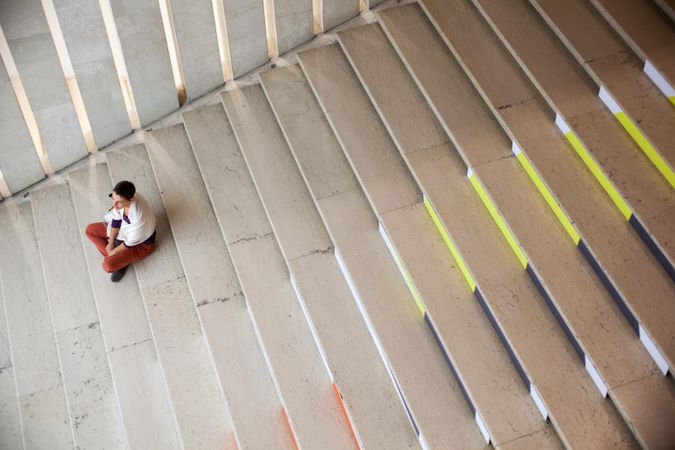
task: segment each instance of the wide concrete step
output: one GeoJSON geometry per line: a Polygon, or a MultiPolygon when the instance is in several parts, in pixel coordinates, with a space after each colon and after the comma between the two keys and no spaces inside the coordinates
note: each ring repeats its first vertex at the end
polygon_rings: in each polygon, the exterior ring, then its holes
{"type": "MultiPolygon", "coordinates": [[[[675,111],[671,103],[648,75],[655,72],[648,68],[643,72],[643,62],[597,12],[589,2],[555,2],[547,0],[533,2],[547,20],[550,26],[600,88],[599,97],[609,110],[640,147],[646,156],[672,187],[675,187],[675,144],[671,138],[675,128],[675,111]]],[[[555,77],[556,70],[551,67],[549,76],[555,77]]],[[[497,17],[488,11],[491,7],[486,6],[485,10],[491,17],[497,17]]],[[[516,15],[519,8],[515,8],[511,13],[516,15]]],[[[532,42],[525,46],[532,47],[532,42]]],[[[639,0],[635,4],[643,3],[639,0]]]]}
{"type": "MultiPolygon", "coordinates": [[[[384,358],[422,443],[430,448],[483,448],[485,443],[469,409],[462,398],[461,392],[416,307],[378,231],[378,222],[347,161],[317,99],[313,97],[310,83],[299,76],[295,95],[303,99],[303,108],[298,111],[297,119],[315,124],[311,139],[307,139],[293,127],[284,127],[288,141],[336,248],[336,257],[384,358]]],[[[339,47],[334,46],[316,51],[300,53],[300,61],[317,94],[326,88],[321,82],[331,83],[335,52],[340,53],[339,47]]]]}
{"type": "MultiPolygon", "coordinates": [[[[205,186],[184,127],[180,124],[145,134],[146,146],[164,205],[192,296],[229,411],[240,448],[291,448],[290,436],[279,417],[281,404],[246,308],[246,304],[205,186]]],[[[193,125],[194,116],[186,114],[191,120],[186,122],[193,125]]]]}
{"type": "Polygon", "coordinates": [[[19,404],[17,396],[15,375],[11,353],[5,311],[5,306],[1,286],[0,287],[0,440],[9,448],[14,448],[18,449],[23,448],[22,433],[19,410],[19,404]]]}
{"type": "Polygon", "coordinates": [[[300,448],[319,448],[324,442],[334,442],[335,448],[352,448],[356,446],[326,370],[290,281],[289,274],[231,127],[222,106],[214,106],[198,120],[188,124],[193,149],[244,295],[258,337],[282,404],[282,409],[278,411],[279,417],[290,426],[291,437],[300,448]]]}
{"type": "MultiPolygon", "coordinates": [[[[239,125],[237,129],[242,151],[286,261],[297,294],[310,321],[315,338],[330,372],[337,392],[345,406],[356,437],[361,448],[417,448],[416,437],[382,361],[334,256],[333,245],[285,140],[262,88],[258,84],[230,92],[233,107],[236,112],[239,125]],[[373,409],[379,412],[376,416],[372,414],[373,409]]],[[[291,108],[303,107],[287,89],[296,82],[292,72],[281,69],[263,73],[268,94],[273,100],[278,115],[285,118],[291,108]]],[[[311,125],[304,123],[302,129],[313,132],[311,125]]]]}
{"type": "Polygon", "coordinates": [[[33,192],[31,198],[37,238],[51,316],[59,354],[75,446],[83,448],[121,448],[127,446],[117,398],[110,371],[108,357],[83,251],[81,237],[68,184],[60,184],[33,192]]]}
{"type": "Polygon", "coordinates": [[[654,2],[646,0],[589,0],[622,38],[628,43],[633,50],[646,64],[645,69],[659,89],[667,96],[675,106],[675,30],[673,26],[673,0],[658,0],[654,2]],[[661,11],[657,3],[665,7],[661,11]],[[671,15],[670,20],[663,12],[671,15]]]}
{"type": "MultiPolygon", "coordinates": [[[[385,210],[378,215],[380,230],[420,310],[449,364],[486,439],[497,445],[517,439],[545,428],[545,424],[521,383],[516,372],[489,321],[471,295],[427,212],[421,201],[409,206],[407,198],[420,198],[419,191],[402,163],[396,147],[389,138],[385,125],[395,141],[418,142],[422,148],[444,144],[448,140],[441,129],[439,134],[425,124],[419,105],[425,99],[407,96],[406,81],[415,89],[414,84],[379,26],[372,25],[339,33],[340,42],[382,118],[383,124],[353,73],[335,83],[336,90],[325,94],[324,103],[333,105],[330,117],[345,152],[371,201],[374,210],[385,210]],[[382,209],[382,196],[371,191],[377,178],[400,181],[387,185],[385,180],[383,191],[404,200],[398,205],[392,204],[382,209]],[[422,118],[418,123],[402,124],[408,114],[422,118]],[[347,102],[347,107],[339,105],[335,95],[338,91],[347,102]],[[378,175],[381,166],[388,176],[378,175]],[[391,86],[396,86],[396,95],[392,96],[391,86]],[[395,78],[397,74],[409,79],[395,78]]],[[[350,73],[341,63],[340,72],[350,73]]],[[[427,109],[427,117],[433,117],[431,111],[427,109]]]]}
{"type": "MultiPolygon", "coordinates": [[[[669,225],[675,218],[673,189],[642,153],[639,147],[616,121],[597,95],[598,87],[545,22],[526,1],[517,1],[512,4],[477,1],[478,5],[489,18],[490,23],[497,29],[514,56],[556,115],[556,124],[626,220],[630,222],[671,276],[675,278],[675,237],[669,225]],[[511,16],[517,17],[518,21],[510,21],[511,16]]],[[[549,2],[544,0],[537,3],[565,25],[575,17],[563,2],[549,2]]],[[[522,99],[522,92],[513,91],[511,99],[508,91],[502,90],[498,94],[501,104],[515,104],[522,99]]],[[[605,45],[614,49],[612,40],[597,38],[592,41],[597,46],[605,45]]],[[[428,8],[434,9],[435,2],[427,2],[428,8]]],[[[435,10],[436,14],[443,14],[441,10],[435,10]]],[[[503,85],[494,85],[495,90],[503,85]]]]}
{"type": "MultiPolygon", "coordinates": [[[[624,399],[612,389],[633,382],[655,387],[645,379],[652,376],[659,378],[656,366],[640,343],[604,288],[581,253],[570,244],[564,230],[519,165],[516,159],[510,156],[510,142],[492,116],[487,113],[477,92],[471,97],[461,94],[473,90],[459,65],[450,63],[447,56],[442,68],[437,68],[445,53],[439,37],[435,54],[428,50],[428,59],[417,58],[418,64],[409,64],[434,105],[453,105],[464,114],[440,114],[439,118],[450,132],[467,164],[484,158],[479,164],[471,166],[469,180],[511,246],[516,258],[538,288],[603,396],[609,393],[629,421],[635,422],[643,413],[636,409],[632,398],[624,399]],[[434,70],[440,70],[449,80],[443,85],[451,87],[441,90],[434,90],[429,80],[438,78],[434,70]],[[481,130],[482,140],[454,132],[476,126],[481,130]],[[488,139],[494,154],[487,159],[483,146],[488,139]],[[466,117],[474,118],[470,123],[466,117]]],[[[662,389],[653,389],[644,399],[645,405],[665,395],[672,396],[672,386],[668,380],[661,379],[662,389]]],[[[675,414],[673,407],[667,407],[656,415],[668,421],[671,414],[675,414]]],[[[465,17],[455,8],[458,22],[469,23],[470,17],[465,17]]],[[[436,125],[434,132],[443,131],[436,125]]],[[[410,113],[412,117],[422,115],[410,113]]],[[[407,50],[416,51],[411,46],[407,50]]]]}
{"type": "Polygon", "coordinates": [[[494,114],[503,126],[521,163],[568,232],[572,241],[590,262],[633,328],[664,373],[672,363],[675,349],[675,336],[669,331],[675,323],[675,308],[668,299],[675,295],[675,289],[667,274],[654,258],[632,227],[620,214],[579,160],[553,123],[549,108],[496,38],[470,5],[464,4],[466,13],[463,22],[485,30],[469,40],[463,33],[454,33],[447,14],[435,14],[446,19],[439,28],[452,50],[494,114]],[[491,59],[477,58],[475,54],[489,52],[491,59]],[[497,81],[494,76],[496,63],[500,69],[500,77],[497,81]],[[481,45],[481,52],[474,52],[477,45],[481,45]]]}
{"type": "Polygon", "coordinates": [[[133,266],[129,268],[125,277],[112,288],[109,275],[101,269],[102,257],[83,233],[89,223],[103,221],[104,214],[110,206],[108,195],[113,187],[107,164],[96,164],[70,173],[68,177],[86,261],[108,355],[113,380],[128,442],[130,448],[151,448],[155,445],[170,449],[183,448],[171,405],[166,382],[158,356],[133,266]]]}
{"type": "MultiPolygon", "coordinates": [[[[549,413],[563,440],[568,445],[576,439],[600,439],[599,430],[612,435],[617,428],[630,441],[620,420],[611,406],[602,402],[598,393],[586,390],[592,383],[590,376],[583,373],[583,365],[575,358],[573,349],[532,282],[487,211],[466,176],[466,168],[450,146],[417,147],[411,131],[403,132],[402,119],[406,113],[400,113],[398,129],[399,142],[406,133],[407,145],[400,148],[425,193],[428,206],[445,233],[471,287],[477,294],[496,324],[526,384],[549,413]],[[604,420],[583,432],[572,418],[579,409],[590,417],[603,410],[604,420]],[[517,295],[517,302],[504,309],[498,299],[505,294],[511,297],[517,295]],[[535,354],[547,355],[551,360],[544,366],[535,354]],[[565,389],[568,401],[563,401],[554,393],[565,389]],[[568,373],[575,373],[575,386],[568,373]],[[533,333],[547,338],[533,339],[533,333]]],[[[508,161],[508,143],[504,151],[504,138],[489,131],[494,128],[487,110],[471,100],[472,85],[461,74],[459,66],[451,64],[446,49],[418,6],[381,11],[381,22],[448,131],[463,159],[480,167],[493,160],[508,161]],[[441,90],[448,91],[454,101],[448,102],[441,90]],[[471,118],[472,122],[462,122],[462,115],[471,118]],[[402,36],[416,36],[412,40],[402,36]],[[440,97],[445,101],[432,101],[440,97]]],[[[428,117],[427,121],[415,120],[420,126],[410,126],[409,130],[428,128],[427,136],[443,132],[424,105],[411,110],[410,117],[428,117]]],[[[406,80],[402,77],[397,83],[397,91],[406,80]]]]}
{"type": "Polygon", "coordinates": [[[151,255],[134,265],[137,278],[157,352],[166,381],[171,402],[183,444],[187,448],[237,448],[232,435],[232,426],[208,349],[175,244],[170,226],[160,196],[145,147],[140,144],[105,154],[113,181],[128,180],[134,183],[139,194],[143,195],[151,206],[157,218],[157,250],[151,255]]]}
{"type": "Polygon", "coordinates": [[[20,420],[24,445],[28,448],[73,448],[73,438],[62,376],[63,372],[60,362],[44,282],[31,205],[29,201],[16,202],[11,199],[3,202],[0,208],[0,273],[4,298],[9,341],[16,380],[16,393],[19,402],[20,420]]]}

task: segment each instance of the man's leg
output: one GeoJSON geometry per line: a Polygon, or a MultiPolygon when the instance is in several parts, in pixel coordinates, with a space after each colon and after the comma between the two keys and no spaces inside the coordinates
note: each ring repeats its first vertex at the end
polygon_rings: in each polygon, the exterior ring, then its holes
{"type": "Polygon", "coordinates": [[[107,224],[104,222],[100,222],[94,223],[88,225],[86,229],[86,235],[104,257],[108,257],[106,249],[108,243],[107,232],[107,224]]]}
{"type": "Polygon", "coordinates": [[[156,245],[141,244],[136,246],[130,247],[111,256],[104,258],[103,265],[103,270],[109,273],[117,272],[119,270],[127,266],[144,258],[150,254],[155,250],[156,245]]]}

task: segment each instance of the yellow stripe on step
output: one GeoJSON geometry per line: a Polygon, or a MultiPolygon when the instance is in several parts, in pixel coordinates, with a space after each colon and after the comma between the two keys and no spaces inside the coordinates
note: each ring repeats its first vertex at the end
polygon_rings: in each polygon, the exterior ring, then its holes
{"type": "Polygon", "coordinates": [[[474,292],[476,288],[476,283],[467,268],[458,251],[449,237],[443,225],[437,215],[426,194],[424,197],[424,204],[435,225],[441,234],[452,255],[470,287],[471,291],[474,292]]]}
{"type": "Polygon", "coordinates": [[[590,155],[588,151],[583,145],[573,131],[567,131],[564,135],[585,164],[604,189],[614,203],[618,208],[626,220],[630,220],[632,212],[622,197],[614,187],[610,181],[605,175],[599,166],[590,155]]]}
{"type": "Polygon", "coordinates": [[[666,179],[671,186],[671,187],[675,188],[675,175],[668,165],[641,132],[637,128],[627,115],[622,111],[615,113],[615,117],[626,130],[644,152],[648,158],[657,169],[666,179]]]}
{"type": "Polygon", "coordinates": [[[509,229],[496,209],[494,205],[473,171],[469,168],[468,176],[469,180],[500,230],[523,267],[526,268],[528,263],[526,258],[509,229]]]}
{"type": "Polygon", "coordinates": [[[424,318],[426,311],[420,295],[415,286],[411,278],[398,253],[394,247],[382,223],[379,226],[379,231],[395,262],[406,283],[408,288],[412,295],[418,308],[424,318]]]}
{"type": "MultiPolygon", "coordinates": [[[[541,194],[575,244],[577,246],[581,238],[574,227],[560,207],[541,178],[540,178],[525,155],[519,150],[519,149],[513,153],[515,153],[518,160],[541,194]]],[[[514,149],[516,147],[514,142],[514,149]]]]}

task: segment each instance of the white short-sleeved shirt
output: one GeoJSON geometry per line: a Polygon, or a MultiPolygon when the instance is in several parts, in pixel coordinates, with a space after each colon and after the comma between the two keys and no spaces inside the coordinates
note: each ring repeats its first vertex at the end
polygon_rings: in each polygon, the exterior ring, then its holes
{"type": "Polygon", "coordinates": [[[144,243],[154,237],[156,225],[156,218],[151,207],[145,198],[139,194],[135,194],[129,207],[128,214],[124,215],[124,209],[113,209],[110,213],[106,215],[106,222],[108,222],[108,237],[112,228],[120,228],[117,239],[124,242],[127,247],[129,247],[144,243]]]}

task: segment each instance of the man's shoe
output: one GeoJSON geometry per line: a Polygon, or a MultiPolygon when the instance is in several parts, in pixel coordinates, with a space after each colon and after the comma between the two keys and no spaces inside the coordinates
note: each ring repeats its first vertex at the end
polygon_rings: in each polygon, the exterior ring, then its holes
{"type": "Polygon", "coordinates": [[[111,274],[111,280],[112,282],[116,282],[120,281],[123,277],[128,267],[129,266],[126,266],[111,274]]]}

